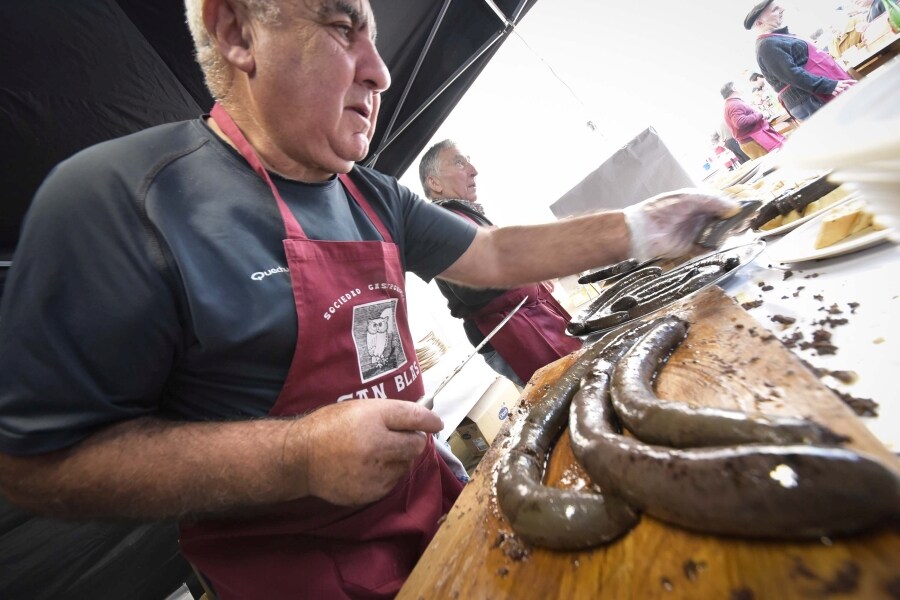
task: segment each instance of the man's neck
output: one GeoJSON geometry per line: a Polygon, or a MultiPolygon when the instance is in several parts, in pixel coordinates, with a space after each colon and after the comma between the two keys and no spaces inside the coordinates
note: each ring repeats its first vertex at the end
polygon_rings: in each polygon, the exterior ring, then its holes
{"type": "MultiPolygon", "coordinates": [[[[281,152],[270,148],[278,148],[262,131],[260,127],[255,127],[255,119],[241,118],[240,112],[233,109],[228,109],[229,114],[255,151],[266,170],[287,179],[308,183],[317,183],[325,181],[333,177],[335,173],[327,173],[319,169],[310,169],[290,159],[281,152]]],[[[209,117],[207,123],[214,133],[233,148],[239,151],[236,144],[225,133],[213,117],[209,117]]]]}
{"type": "Polygon", "coordinates": [[[456,202],[483,216],[485,213],[482,205],[476,201],[469,200],[461,198],[441,197],[435,197],[431,200],[436,204],[441,205],[451,202],[456,202]]]}
{"type": "Polygon", "coordinates": [[[757,31],[757,35],[764,35],[774,33],[788,33],[788,27],[785,25],[777,27],[760,27],[757,31]]]}

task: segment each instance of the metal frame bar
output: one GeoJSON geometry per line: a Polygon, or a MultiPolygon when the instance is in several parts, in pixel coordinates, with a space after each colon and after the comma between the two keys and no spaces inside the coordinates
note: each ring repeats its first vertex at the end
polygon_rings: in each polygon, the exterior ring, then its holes
{"type": "MultiPolygon", "coordinates": [[[[455,72],[417,109],[415,113],[408,118],[391,136],[383,138],[378,153],[382,152],[386,148],[397,139],[410,124],[422,114],[434,101],[438,97],[464,72],[475,62],[492,46],[501,39],[507,36],[511,30],[507,29],[499,33],[489,40],[455,72]]],[[[374,157],[365,162],[365,166],[370,167],[374,164],[374,157]]]]}
{"type": "Polygon", "coordinates": [[[387,147],[385,140],[389,137],[394,125],[405,102],[408,94],[419,72],[424,59],[432,44],[438,30],[444,19],[452,0],[445,0],[438,16],[429,33],[428,37],[405,87],[397,105],[394,110],[378,148],[372,156],[367,162],[367,166],[373,167],[377,161],[383,149],[387,147]]]}
{"type": "Polygon", "coordinates": [[[491,0],[482,0],[491,9],[504,25],[504,29],[496,34],[480,48],[459,68],[408,118],[404,121],[396,131],[392,133],[394,125],[403,106],[414,81],[417,76],[425,57],[444,18],[452,0],[445,0],[444,4],[438,17],[430,32],[429,36],[386,129],[378,148],[364,164],[368,167],[374,167],[381,153],[388,147],[448,88],[489,49],[496,43],[509,35],[514,30],[515,25],[526,5],[529,0],[521,0],[515,9],[513,19],[508,19],[500,8],[491,0]]]}

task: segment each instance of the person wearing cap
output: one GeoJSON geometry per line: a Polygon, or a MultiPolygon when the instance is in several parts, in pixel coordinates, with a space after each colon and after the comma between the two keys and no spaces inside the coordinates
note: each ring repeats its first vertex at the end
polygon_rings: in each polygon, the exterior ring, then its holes
{"type": "MultiPolygon", "coordinates": [[[[548,290],[548,284],[536,283],[509,289],[476,289],[437,279],[437,286],[446,299],[452,316],[462,319],[466,336],[474,347],[527,295],[528,300],[510,320],[480,351],[481,356],[494,371],[523,388],[537,369],[580,348],[582,343],[564,332],[571,317],[548,290]]],[[[468,157],[452,140],[447,139],[433,145],[423,156],[419,165],[419,176],[426,197],[436,204],[481,227],[494,227],[478,200],[476,178],[479,173],[468,157]]]]}
{"type": "Polygon", "coordinates": [[[757,62],[763,75],[778,95],[778,99],[792,117],[800,121],[806,120],[829,101],[855,84],[855,80],[826,52],[820,50],[812,43],[793,35],[783,23],[784,8],[774,0],[766,0],[757,4],[749,11],[744,20],[744,28],[757,34],[756,47],[757,62]]]}
{"type": "Polygon", "coordinates": [[[728,82],[722,86],[720,92],[725,100],[724,111],[725,122],[739,144],[743,152],[753,159],[766,155],[771,151],[781,147],[785,139],[782,135],[773,129],[766,117],[743,100],[735,89],[733,82],[728,82]]]}

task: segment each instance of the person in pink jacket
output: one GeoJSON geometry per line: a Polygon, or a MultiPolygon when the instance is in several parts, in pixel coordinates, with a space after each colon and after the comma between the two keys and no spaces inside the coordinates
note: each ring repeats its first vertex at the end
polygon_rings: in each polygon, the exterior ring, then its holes
{"type": "Polygon", "coordinates": [[[781,147],[785,139],[780,133],[773,129],[766,117],[743,100],[735,89],[733,82],[727,82],[720,90],[722,95],[725,100],[724,115],[725,122],[739,144],[742,151],[753,159],[761,157],[773,150],[781,147]]]}

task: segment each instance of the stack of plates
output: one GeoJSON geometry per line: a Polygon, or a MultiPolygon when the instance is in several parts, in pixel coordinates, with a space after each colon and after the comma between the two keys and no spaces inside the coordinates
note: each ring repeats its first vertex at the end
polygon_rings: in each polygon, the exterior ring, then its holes
{"type": "Polygon", "coordinates": [[[851,89],[824,107],[792,134],[780,153],[779,164],[789,168],[812,169],[834,169],[828,179],[844,184],[856,192],[868,204],[879,223],[887,227],[881,238],[900,243],[900,107],[900,56],[872,73],[851,89]]]}
{"type": "Polygon", "coordinates": [[[432,330],[422,339],[417,342],[415,346],[415,351],[420,367],[423,372],[431,367],[439,361],[447,352],[447,346],[432,330]]]}

